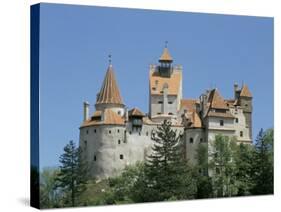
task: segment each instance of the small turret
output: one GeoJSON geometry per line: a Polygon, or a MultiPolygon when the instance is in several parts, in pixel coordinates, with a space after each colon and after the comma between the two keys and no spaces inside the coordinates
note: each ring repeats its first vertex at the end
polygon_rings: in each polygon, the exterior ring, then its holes
{"type": "Polygon", "coordinates": [[[241,89],[241,91],[238,100],[240,106],[242,107],[244,116],[245,116],[246,122],[246,126],[249,130],[249,136],[252,140],[252,113],[253,109],[252,104],[252,98],[253,98],[251,93],[247,85],[243,85],[241,89]]]}
{"type": "Polygon", "coordinates": [[[235,100],[238,99],[240,92],[239,88],[237,83],[235,83],[234,86],[234,98],[235,100]]]}
{"type": "Polygon", "coordinates": [[[85,121],[89,119],[89,104],[86,100],[83,104],[83,121],[85,121]]]}
{"type": "Polygon", "coordinates": [[[168,50],[167,46],[167,42],[166,40],[165,47],[161,56],[159,60],[160,65],[158,67],[159,72],[161,76],[168,77],[170,77],[172,73],[173,70],[172,65],[173,60],[168,50]]]}

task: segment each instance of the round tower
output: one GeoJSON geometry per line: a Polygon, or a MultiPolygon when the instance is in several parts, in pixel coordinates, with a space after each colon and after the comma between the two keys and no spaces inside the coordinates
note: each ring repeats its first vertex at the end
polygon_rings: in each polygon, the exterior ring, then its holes
{"type": "Polygon", "coordinates": [[[120,170],[126,166],[126,152],[125,148],[126,138],[126,129],[125,125],[126,121],[125,106],[123,103],[115,77],[112,65],[110,61],[104,80],[99,93],[98,93],[95,105],[96,110],[89,118],[87,114],[88,110],[84,103],[84,121],[80,129],[80,146],[83,152],[83,156],[87,162],[91,172],[91,176],[97,178],[106,178],[118,174],[120,170]]]}

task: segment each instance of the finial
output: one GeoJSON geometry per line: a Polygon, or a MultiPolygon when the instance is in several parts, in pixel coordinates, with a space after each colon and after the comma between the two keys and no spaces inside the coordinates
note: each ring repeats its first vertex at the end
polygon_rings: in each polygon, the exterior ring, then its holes
{"type": "Polygon", "coordinates": [[[110,54],[108,55],[109,65],[111,65],[112,59],[111,60],[112,55],[110,54]]]}
{"type": "Polygon", "coordinates": [[[168,42],[169,41],[165,41],[165,48],[167,48],[168,42]]]}

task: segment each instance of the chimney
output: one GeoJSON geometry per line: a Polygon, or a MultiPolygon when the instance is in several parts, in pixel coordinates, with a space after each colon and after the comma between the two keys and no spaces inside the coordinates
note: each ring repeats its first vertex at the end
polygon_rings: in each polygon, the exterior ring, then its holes
{"type": "Polygon", "coordinates": [[[86,100],[83,104],[83,120],[85,121],[89,119],[89,106],[90,106],[88,102],[86,100]]]}
{"type": "Polygon", "coordinates": [[[239,95],[239,88],[237,83],[235,83],[234,86],[234,98],[237,99],[238,99],[239,95]]]}

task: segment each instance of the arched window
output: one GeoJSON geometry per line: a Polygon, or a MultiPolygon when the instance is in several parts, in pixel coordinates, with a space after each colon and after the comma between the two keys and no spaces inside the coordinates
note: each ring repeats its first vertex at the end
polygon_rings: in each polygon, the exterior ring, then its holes
{"type": "Polygon", "coordinates": [[[189,139],[190,144],[191,142],[191,145],[194,141],[192,137],[189,139]]]}

